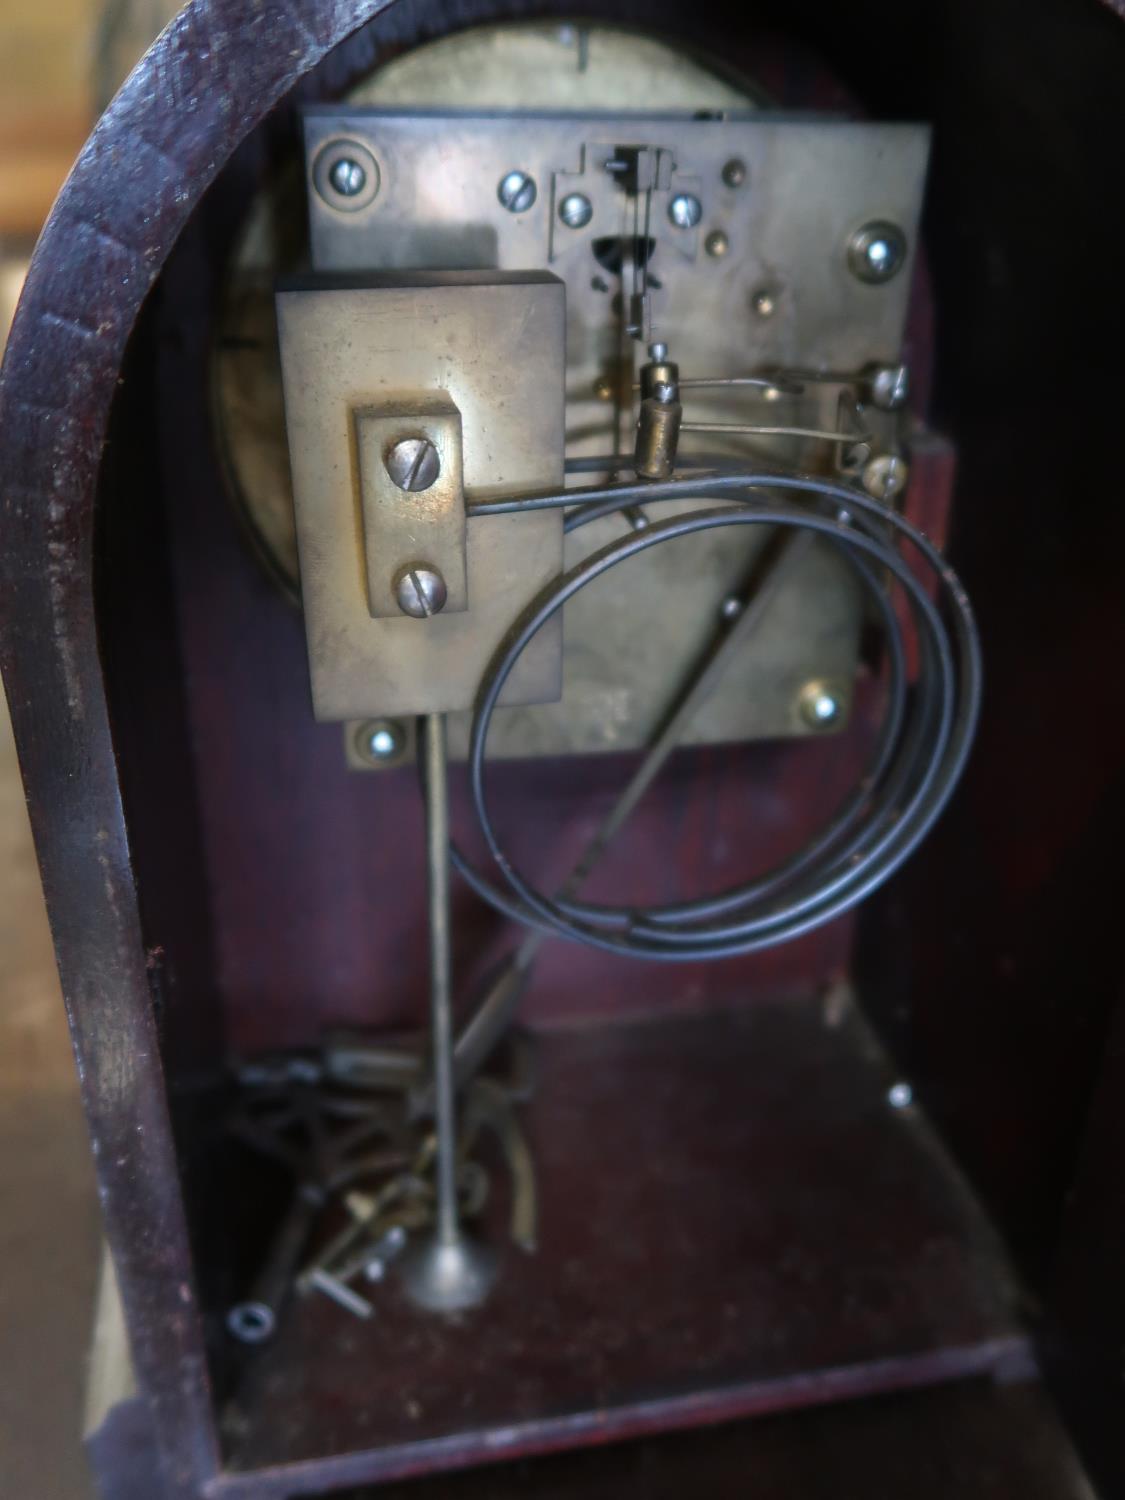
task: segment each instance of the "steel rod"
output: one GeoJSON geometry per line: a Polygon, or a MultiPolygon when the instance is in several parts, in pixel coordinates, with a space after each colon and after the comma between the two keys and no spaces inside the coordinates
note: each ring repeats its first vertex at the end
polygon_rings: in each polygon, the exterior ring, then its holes
{"type": "MultiPolygon", "coordinates": [[[[715,691],[731,660],[756,632],[786,579],[811,547],[811,539],[802,533],[772,540],[733,595],[740,607],[732,623],[723,627],[690,672],[648,746],[643,759],[558,893],[564,897],[576,894],[678,745],[698,712],[715,691]]],[[[482,1064],[511,1022],[526,987],[531,969],[547,933],[533,929],[527,933],[510,959],[493,976],[479,1004],[475,1006],[455,1045],[454,1062],[460,1082],[468,1078],[482,1064]]]]}
{"type": "Polygon", "coordinates": [[[783,425],[764,425],[718,422],[683,422],[681,432],[690,432],[733,435],[800,437],[835,443],[851,444],[870,439],[870,433],[842,433],[836,430],[811,428],[783,425]]]}
{"type": "MultiPolygon", "coordinates": [[[[759,627],[786,579],[811,547],[811,538],[804,533],[777,538],[762,558],[756,559],[748,578],[735,594],[741,607],[732,624],[721,632],[697,663],[649,745],[644,758],[558,892],[563,899],[577,893],[677,747],[705,702],[713,695],[731,660],[759,627]]],[[[524,937],[514,961],[517,968],[526,969],[533,961],[547,934],[533,929],[524,937]]]]}
{"type": "Polygon", "coordinates": [[[435,1121],[437,1138],[436,1179],[436,1226],[439,1243],[452,1245],[458,1238],[456,1106],[453,1066],[453,1045],[448,786],[445,715],[429,714],[421,720],[424,782],[429,914],[430,992],[435,1121]]]}
{"type": "MultiPolygon", "coordinates": [[[[781,375],[775,378],[746,376],[733,377],[685,377],[680,379],[678,383],[681,389],[729,388],[752,388],[775,392],[780,396],[798,396],[804,393],[804,385],[781,375]]],[[[638,383],[633,389],[641,389],[638,383]]]]}
{"type": "Polygon", "coordinates": [[[247,1343],[263,1342],[272,1336],[276,1329],[281,1310],[293,1287],[296,1268],[303,1250],[310,1236],[315,1218],[323,1207],[323,1195],[306,1184],[300,1184],[296,1191],[248,1297],[231,1308],[227,1316],[227,1328],[236,1338],[247,1343]]]}
{"type": "Polygon", "coordinates": [[[483,1302],[495,1280],[498,1261],[491,1250],[468,1237],[463,1230],[458,1196],[458,1150],[453,1043],[450,884],[451,861],[445,716],[435,713],[420,718],[421,764],[425,801],[429,910],[433,1099],[436,1134],[436,1200],[434,1233],[403,1253],[400,1271],[406,1293],[416,1304],[433,1312],[454,1313],[483,1302]]]}

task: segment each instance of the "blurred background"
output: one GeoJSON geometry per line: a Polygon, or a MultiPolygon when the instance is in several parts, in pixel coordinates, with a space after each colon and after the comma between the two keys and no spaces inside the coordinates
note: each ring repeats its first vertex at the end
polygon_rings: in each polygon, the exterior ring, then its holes
{"type": "MultiPolygon", "coordinates": [[[[85,1500],[92,1495],[81,1447],[83,1395],[100,1245],[96,1198],[65,1020],[5,701],[0,710],[0,1495],[18,1500],[85,1500]]],[[[92,122],[145,47],[178,7],[170,0],[0,0],[0,344],[4,341],[36,236],[92,122]]]]}

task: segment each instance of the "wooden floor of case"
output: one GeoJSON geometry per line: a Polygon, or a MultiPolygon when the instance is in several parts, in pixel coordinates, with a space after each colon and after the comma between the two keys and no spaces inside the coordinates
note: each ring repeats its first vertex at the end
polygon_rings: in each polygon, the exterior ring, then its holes
{"type": "MultiPolygon", "coordinates": [[[[378,1288],[376,1317],[362,1324],[318,1296],[292,1304],[273,1343],[251,1358],[224,1424],[230,1492],[257,1493],[254,1470],[269,1493],[300,1494],[532,1453],[957,1379],[1017,1363],[1027,1354],[1007,1265],[978,1203],[918,1112],[888,1106],[889,1066],[858,1013],[811,999],[764,1003],[721,1016],[556,1032],[542,1037],[539,1085],[526,1115],[541,1187],[540,1251],[529,1257],[505,1245],[500,1283],[486,1307],[456,1320],[433,1318],[409,1307],[392,1281],[378,1288]]],[[[503,1202],[497,1199],[496,1237],[503,1234],[503,1202]]]]}
{"type": "Polygon", "coordinates": [[[621,1500],[682,1500],[689,1494],[704,1500],[999,1500],[1095,1500],[1094,1492],[1049,1400],[1038,1385],[1000,1386],[978,1381],[825,1408],[484,1469],[458,1476],[341,1493],[332,1500],[571,1500],[621,1500]]]}

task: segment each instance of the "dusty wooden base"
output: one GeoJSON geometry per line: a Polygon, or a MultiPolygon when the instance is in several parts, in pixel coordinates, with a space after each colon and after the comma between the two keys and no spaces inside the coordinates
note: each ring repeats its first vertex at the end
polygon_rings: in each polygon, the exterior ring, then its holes
{"type": "Polygon", "coordinates": [[[540,1252],[529,1257],[502,1243],[504,1204],[495,1203],[503,1264],[497,1289],[485,1307],[451,1320],[411,1308],[393,1282],[378,1290],[376,1318],[363,1325],[319,1297],[293,1304],[274,1342],[251,1359],[224,1427],[229,1448],[223,1494],[295,1494],[706,1423],[952,1379],[1026,1361],[1026,1343],[1013,1313],[1014,1292],[1002,1255],[971,1193],[916,1111],[887,1103],[892,1074],[862,1020],[812,999],[764,1004],[721,1016],[556,1032],[543,1038],[540,1088],[527,1116],[542,1189],[540,1252]]]}

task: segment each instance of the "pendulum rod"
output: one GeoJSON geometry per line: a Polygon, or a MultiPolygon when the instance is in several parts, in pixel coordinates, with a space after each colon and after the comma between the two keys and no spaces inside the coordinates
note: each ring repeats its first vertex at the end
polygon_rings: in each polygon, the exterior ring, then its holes
{"type": "Polygon", "coordinates": [[[468,1236],[461,1223],[458,1199],[458,1149],[453,1044],[450,885],[450,843],[445,715],[436,712],[420,719],[427,853],[433,1089],[433,1107],[437,1140],[435,1225],[433,1234],[410,1248],[399,1260],[405,1293],[419,1306],[434,1312],[456,1312],[480,1304],[487,1296],[497,1275],[493,1252],[468,1236]]]}
{"type": "Polygon", "coordinates": [[[457,1157],[456,1108],[452,1050],[453,1044],[448,784],[445,715],[436,713],[425,716],[422,725],[429,918],[430,993],[435,1120],[437,1139],[436,1175],[437,1215],[437,1239],[444,1244],[455,1244],[460,1232],[456,1185],[457,1157]]]}

